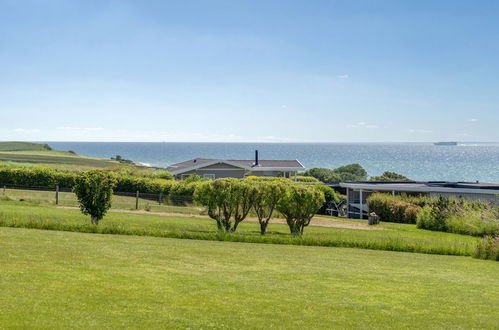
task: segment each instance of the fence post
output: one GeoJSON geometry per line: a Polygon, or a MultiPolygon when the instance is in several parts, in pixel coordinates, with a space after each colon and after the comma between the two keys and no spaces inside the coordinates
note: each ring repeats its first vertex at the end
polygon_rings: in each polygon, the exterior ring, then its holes
{"type": "Polygon", "coordinates": [[[58,205],[59,203],[59,185],[56,185],[56,200],[55,204],[58,205]]]}
{"type": "Polygon", "coordinates": [[[135,208],[138,209],[139,201],[139,191],[137,191],[136,194],[136,203],[135,208]]]}
{"type": "Polygon", "coordinates": [[[162,193],[160,192],[158,202],[160,206],[162,202],[162,193]]]}
{"type": "Polygon", "coordinates": [[[6,185],[4,185],[3,188],[3,195],[7,194],[6,193],[6,185]]]}

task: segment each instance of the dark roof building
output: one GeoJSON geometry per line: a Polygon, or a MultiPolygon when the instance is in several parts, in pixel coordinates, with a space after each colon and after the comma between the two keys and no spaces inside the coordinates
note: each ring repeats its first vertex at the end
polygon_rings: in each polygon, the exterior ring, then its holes
{"type": "Polygon", "coordinates": [[[297,160],[259,160],[258,155],[258,150],[255,153],[255,159],[251,160],[232,160],[197,158],[168,166],[167,170],[173,174],[176,178],[181,179],[193,174],[197,174],[207,178],[217,178],[228,177],[243,178],[247,176],[270,176],[275,177],[279,176],[290,177],[305,169],[301,163],[297,160]]]}
{"type": "Polygon", "coordinates": [[[499,204],[499,184],[495,183],[462,182],[431,181],[427,182],[348,182],[340,183],[341,187],[346,188],[347,192],[347,208],[349,216],[362,218],[369,212],[366,200],[371,193],[376,192],[385,192],[395,194],[399,193],[418,194],[424,194],[433,197],[452,197],[476,200],[488,201],[495,204],[499,204]]]}

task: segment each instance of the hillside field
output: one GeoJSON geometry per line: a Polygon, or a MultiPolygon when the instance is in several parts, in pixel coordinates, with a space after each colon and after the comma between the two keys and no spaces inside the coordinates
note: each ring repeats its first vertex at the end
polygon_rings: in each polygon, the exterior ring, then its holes
{"type": "Polygon", "coordinates": [[[76,155],[67,151],[63,151],[53,150],[45,144],[41,144],[24,142],[0,142],[0,163],[12,163],[18,166],[23,165],[29,166],[34,164],[43,166],[73,168],[101,168],[119,165],[119,163],[115,161],[104,159],[76,155]]]}

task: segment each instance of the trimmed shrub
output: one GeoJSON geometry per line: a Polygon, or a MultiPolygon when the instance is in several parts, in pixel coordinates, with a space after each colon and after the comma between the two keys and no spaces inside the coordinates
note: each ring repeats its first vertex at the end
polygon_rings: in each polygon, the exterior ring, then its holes
{"type": "Polygon", "coordinates": [[[162,194],[166,196],[170,193],[171,189],[175,183],[174,181],[158,179],[145,178],[141,177],[125,176],[118,176],[115,190],[119,192],[128,192],[133,193],[137,191],[143,193],[158,194],[162,194]]]}
{"type": "Polygon", "coordinates": [[[113,194],[113,188],[116,183],[115,177],[110,173],[99,170],[91,170],[82,173],[77,179],[72,191],[76,194],[82,213],[86,215],[90,215],[92,224],[98,225],[99,221],[103,218],[111,206],[111,201],[113,194]]]}
{"type": "Polygon", "coordinates": [[[306,186],[302,184],[288,184],[281,198],[277,204],[277,210],[283,214],[290,230],[291,234],[296,235],[302,235],[305,227],[309,225],[312,218],[318,210],[325,202],[324,193],[320,190],[315,188],[315,186],[306,186]]]}
{"type": "Polygon", "coordinates": [[[415,224],[418,214],[421,210],[421,207],[413,203],[403,200],[403,197],[399,196],[393,196],[388,194],[374,193],[367,200],[369,211],[374,212],[379,216],[381,221],[389,222],[408,223],[415,224]]]}

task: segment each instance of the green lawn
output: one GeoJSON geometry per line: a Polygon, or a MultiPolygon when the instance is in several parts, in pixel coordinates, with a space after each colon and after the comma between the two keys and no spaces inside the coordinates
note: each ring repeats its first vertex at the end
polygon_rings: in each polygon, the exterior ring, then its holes
{"type": "MultiPolygon", "coordinates": [[[[386,223],[380,225],[384,230],[366,230],[309,226],[302,238],[290,237],[288,228],[285,224],[269,223],[269,235],[262,237],[259,233],[259,225],[255,222],[243,221],[239,227],[237,233],[228,235],[219,235],[216,230],[216,226],[213,220],[206,218],[172,217],[142,214],[109,213],[98,227],[91,225],[88,217],[81,214],[79,210],[67,209],[59,209],[51,206],[35,205],[24,202],[0,201],[0,226],[9,227],[22,227],[57,230],[88,232],[93,232],[164,237],[187,238],[211,240],[220,240],[282,244],[290,244],[357,247],[375,249],[443,254],[470,255],[478,239],[470,236],[461,235],[417,229],[415,225],[386,223]]],[[[330,217],[328,222],[353,223],[359,221],[365,223],[361,220],[341,220],[330,217]]]]}
{"type": "MultiPolygon", "coordinates": [[[[55,190],[51,191],[28,190],[12,189],[3,189],[0,185],[0,198],[6,199],[10,199],[14,201],[19,201],[21,200],[37,204],[56,206],[56,195],[55,190]]],[[[198,215],[204,212],[204,207],[188,205],[186,206],[181,206],[171,205],[171,203],[160,203],[156,200],[152,199],[139,198],[138,209],[141,210],[146,210],[154,212],[164,212],[188,214],[193,214],[198,215]]],[[[136,204],[136,198],[132,192],[129,196],[125,196],[113,195],[112,207],[116,209],[135,210],[136,204]]],[[[59,192],[59,205],[64,206],[77,207],[78,203],[75,194],[71,192],[59,192]]]]}
{"type": "Polygon", "coordinates": [[[73,233],[7,228],[0,228],[0,328],[189,328],[219,329],[242,328],[278,328],[282,329],[333,328],[497,328],[499,297],[499,263],[463,257],[427,255],[355,249],[253,244],[73,233]]]}

